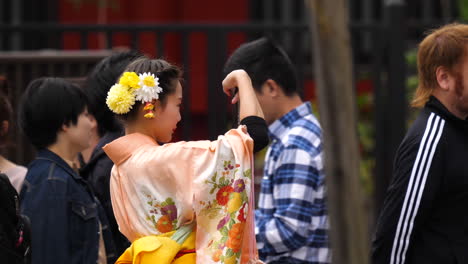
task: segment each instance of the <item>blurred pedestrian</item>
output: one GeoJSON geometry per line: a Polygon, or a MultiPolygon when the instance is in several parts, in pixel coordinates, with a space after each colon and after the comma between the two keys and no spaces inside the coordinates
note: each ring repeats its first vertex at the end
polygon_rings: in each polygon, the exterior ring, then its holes
{"type": "Polygon", "coordinates": [[[18,194],[6,175],[0,173],[0,242],[0,259],[2,263],[15,264],[27,264],[31,263],[31,250],[30,223],[28,218],[20,214],[19,201],[18,194]]]}
{"type": "Polygon", "coordinates": [[[19,123],[24,133],[37,150],[37,156],[29,165],[27,174],[20,195],[22,212],[30,218],[32,230],[32,247],[34,251],[32,258],[32,264],[67,263],[113,263],[116,257],[115,250],[105,214],[99,202],[85,181],[76,171],[76,166],[73,162],[78,153],[89,146],[90,134],[92,125],[87,108],[88,101],[86,96],[80,88],[60,78],[41,78],[32,81],[28,86],[21,99],[19,115],[19,123]]]}
{"type": "Polygon", "coordinates": [[[325,177],[323,167],[323,156],[322,133],[320,125],[313,113],[310,102],[302,102],[294,68],[289,58],[283,49],[268,38],[261,38],[241,45],[229,58],[224,69],[226,74],[235,69],[244,69],[250,76],[257,96],[264,113],[272,141],[265,158],[265,165],[255,222],[259,253],[262,260],[268,263],[295,264],[330,263],[331,254],[328,237],[328,215],[325,190],[325,177]]]}
{"type": "Polygon", "coordinates": [[[20,192],[27,170],[24,166],[16,164],[5,157],[5,152],[10,143],[10,132],[13,125],[13,112],[8,96],[3,91],[6,89],[0,89],[0,147],[1,151],[0,158],[0,172],[7,175],[11,183],[15,188],[17,192],[20,192]]]}
{"type": "Polygon", "coordinates": [[[83,156],[80,173],[83,178],[88,181],[94,192],[104,208],[109,221],[110,230],[112,231],[114,243],[119,256],[130,245],[129,241],[120,233],[113,211],[110,195],[110,176],[113,163],[101,148],[124,134],[123,127],[119,121],[105,104],[108,91],[122,73],[129,63],[142,56],[142,55],[135,51],[125,51],[112,54],[99,62],[88,76],[83,89],[89,99],[89,112],[97,122],[97,128],[93,132],[97,140],[97,144],[92,145],[86,150],[81,152],[83,156]]]}
{"type": "Polygon", "coordinates": [[[458,24],[448,24],[430,32],[419,45],[418,60],[419,85],[414,95],[412,105],[421,109],[417,118],[409,129],[396,154],[393,171],[393,178],[378,220],[372,247],[372,263],[404,264],[423,263],[427,264],[468,263],[468,214],[466,209],[468,202],[468,121],[468,25],[458,24]]]}

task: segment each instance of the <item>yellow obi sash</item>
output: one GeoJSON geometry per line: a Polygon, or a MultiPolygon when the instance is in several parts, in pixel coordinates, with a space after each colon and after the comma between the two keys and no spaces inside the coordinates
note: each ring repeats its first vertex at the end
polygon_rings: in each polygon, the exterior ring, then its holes
{"type": "Polygon", "coordinates": [[[147,236],[135,240],[131,245],[119,258],[116,262],[116,264],[144,264],[148,263],[169,264],[196,264],[196,253],[190,253],[184,254],[179,257],[178,254],[181,251],[187,251],[195,249],[196,232],[192,231],[193,225],[180,227],[177,231],[173,231],[159,235],[147,236]]]}

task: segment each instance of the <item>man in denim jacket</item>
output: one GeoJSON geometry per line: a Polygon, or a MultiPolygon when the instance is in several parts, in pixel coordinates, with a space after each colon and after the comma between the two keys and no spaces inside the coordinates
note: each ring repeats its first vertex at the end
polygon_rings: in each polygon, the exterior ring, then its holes
{"type": "Polygon", "coordinates": [[[32,230],[32,264],[69,263],[114,263],[116,256],[114,247],[104,211],[85,181],[78,174],[75,170],[74,162],[77,154],[89,145],[91,128],[94,124],[88,116],[86,96],[79,88],[60,78],[43,78],[32,81],[23,96],[20,108],[20,125],[25,134],[38,151],[36,159],[30,163],[20,196],[22,212],[30,218],[32,230]]]}

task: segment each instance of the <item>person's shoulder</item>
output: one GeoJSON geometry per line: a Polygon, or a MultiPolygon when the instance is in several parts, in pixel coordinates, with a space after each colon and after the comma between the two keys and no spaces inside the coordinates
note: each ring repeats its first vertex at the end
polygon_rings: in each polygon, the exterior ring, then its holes
{"type": "Polygon", "coordinates": [[[294,121],[290,126],[288,130],[284,135],[282,139],[282,142],[285,148],[295,148],[304,150],[308,152],[312,150],[316,150],[317,148],[321,148],[322,142],[322,131],[319,123],[315,117],[311,114],[294,121]]]}
{"type": "Polygon", "coordinates": [[[26,178],[29,182],[33,184],[48,180],[57,180],[65,182],[71,177],[67,171],[56,163],[50,160],[44,159],[36,159],[30,163],[27,169],[26,178]]]}
{"type": "Polygon", "coordinates": [[[110,158],[102,151],[102,155],[96,156],[89,161],[84,167],[80,168],[79,173],[82,178],[90,182],[94,182],[103,177],[107,178],[110,177],[111,171],[114,164],[110,158]]]}
{"type": "Polygon", "coordinates": [[[9,178],[6,174],[2,173],[0,173],[0,194],[4,197],[0,200],[3,202],[6,202],[5,197],[9,197],[15,195],[15,190],[9,178]]]}
{"type": "Polygon", "coordinates": [[[211,141],[207,140],[200,140],[196,141],[182,141],[172,142],[155,145],[145,145],[141,147],[137,150],[137,152],[141,152],[156,153],[172,151],[183,151],[184,149],[195,148],[203,148],[201,149],[207,148],[211,145],[211,141]]]}
{"type": "Polygon", "coordinates": [[[114,164],[110,158],[107,155],[103,154],[104,155],[99,155],[99,157],[96,157],[95,163],[94,166],[91,166],[90,171],[94,172],[98,172],[104,168],[106,169],[108,168],[112,168],[112,167],[114,164]]]}
{"type": "Polygon", "coordinates": [[[422,109],[414,121],[409,128],[402,143],[405,144],[414,145],[412,144],[418,145],[425,138],[434,138],[439,133],[435,133],[444,128],[440,124],[444,119],[436,113],[432,112],[428,109],[422,109]]]}
{"type": "Polygon", "coordinates": [[[317,136],[317,137],[321,137],[322,131],[321,127],[319,122],[313,114],[312,113],[299,118],[293,122],[291,124],[289,128],[288,135],[299,135],[303,133],[311,133],[317,136]]]}
{"type": "Polygon", "coordinates": [[[427,147],[437,146],[435,149],[437,155],[443,152],[446,148],[446,133],[444,133],[444,127],[440,125],[443,118],[428,109],[424,108],[420,112],[414,121],[410,126],[399,146],[396,155],[395,160],[397,164],[399,163],[406,164],[402,160],[414,160],[420,151],[427,151],[427,147]]]}
{"type": "Polygon", "coordinates": [[[16,182],[20,181],[21,182],[23,181],[25,177],[27,172],[27,168],[23,166],[19,165],[15,165],[14,167],[4,172],[12,181],[16,182]]]}
{"type": "Polygon", "coordinates": [[[27,170],[27,168],[21,165],[17,165],[15,168],[18,172],[26,174],[27,170]]]}
{"type": "Polygon", "coordinates": [[[180,160],[184,160],[191,159],[198,149],[203,150],[207,149],[210,145],[210,141],[178,141],[180,142],[167,143],[160,145],[151,145],[149,144],[141,146],[133,152],[129,158],[122,164],[141,164],[145,166],[159,166],[164,165],[168,163],[176,162],[180,160]]]}
{"type": "Polygon", "coordinates": [[[34,179],[38,180],[49,171],[50,168],[54,163],[48,160],[43,160],[35,159],[28,165],[26,177],[30,181],[34,179]]]}
{"type": "Polygon", "coordinates": [[[22,200],[27,200],[42,199],[46,197],[63,197],[67,196],[68,191],[72,185],[77,184],[72,175],[70,175],[69,171],[53,161],[47,160],[34,160],[28,168],[21,192],[23,196],[22,200]]]}
{"type": "Polygon", "coordinates": [[[27,168],[23,166],[15,164],[13,164],[15,165],[11,168],[5,171],[4,173],[10,177],[10,176],[15,177],[19,177],[24,178],[27,172],[27,168]]]}

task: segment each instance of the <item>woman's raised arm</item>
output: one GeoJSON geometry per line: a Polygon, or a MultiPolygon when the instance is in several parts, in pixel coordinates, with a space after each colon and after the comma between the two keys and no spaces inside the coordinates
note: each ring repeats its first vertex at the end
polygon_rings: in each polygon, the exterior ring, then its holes
{"type": "Polygon", "coordinates": [[[239,101],[240,105],[239,110],[239,121],[249,116],[256,116],[264,118],[264,115],[259,103],[250,78],[247,73],[243,70],[234,70],[226,76],[222,83],[224,92],[230,96],[231,96],[235,88],[238,88],[238,92],[232,100],[232,105],[239,101]]]}

